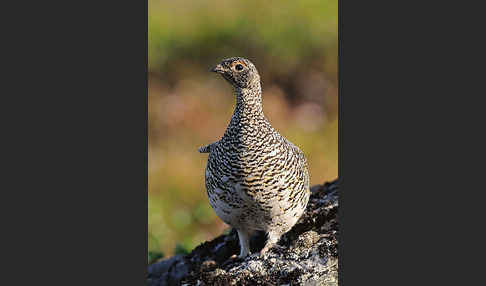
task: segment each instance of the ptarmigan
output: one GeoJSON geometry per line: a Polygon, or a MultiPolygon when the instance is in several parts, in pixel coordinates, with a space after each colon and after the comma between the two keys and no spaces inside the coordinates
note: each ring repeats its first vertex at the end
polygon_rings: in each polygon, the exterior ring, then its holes
{"type": "Polygon", "coordinates": [[[233,86],[236,99],[236,106],[231,120],[222,138],[218,141],[198,149],[200,153],[209,153],[205,176],[205,182],[210,204],[220,218],[225,222],[237,230],[241,249],[239,257],[242,258],[250,254],[249,238],[254,231],[266,231],[268,239],[260,254],[265,254],[279,239],[285,233],[291,229],[303,213],[307,205],[310,193],[309,188],[309,176],[306,158],[301,150],[278,133],[270,124],[262,111],[262,94],[259,74],[255,67],[248,59],[233,57],[224,60],[211,70],[220,74],[233,86]]]}

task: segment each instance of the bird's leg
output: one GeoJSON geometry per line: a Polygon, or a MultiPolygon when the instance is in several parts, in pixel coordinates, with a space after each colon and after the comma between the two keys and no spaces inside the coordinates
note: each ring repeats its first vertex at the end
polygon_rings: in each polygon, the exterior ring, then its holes
{"type": "Polygon", "coordinates": [[[201,153],[209,153],[211,152],[211,148],[217,143],[219,142],[213,142],[213,143],[203,146],[199,148],[198,147],[198,152],[201,153]]]}
{"type": "Polygon", "coordinates": [[[276,244],[278,241],[280,237],[280,233],[271,231],[269,231],[267,237],[267,241],[265,245],[260,252],[260,255],[265,255],[268,251],[270,249],[275,246],[277,246],[276,244]]]}
{"type": "Polygon", "coordinates": [[[243,258],[250,254],[250,234],[249,232],[244,230],[238,229],[237,231],[239,239],[240,249],[240,256],[239,254],[238,258],[243,258]]]}

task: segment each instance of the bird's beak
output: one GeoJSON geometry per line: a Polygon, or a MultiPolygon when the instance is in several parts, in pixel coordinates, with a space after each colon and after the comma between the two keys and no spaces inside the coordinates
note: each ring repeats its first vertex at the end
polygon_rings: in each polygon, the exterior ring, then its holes
{"type": "Polygon", "coordinates": [[[221,64],[219,64],[217,65],[210,70],[213,72],[214,72],[222,74],[224,73],[224,70],[221,64]]]}

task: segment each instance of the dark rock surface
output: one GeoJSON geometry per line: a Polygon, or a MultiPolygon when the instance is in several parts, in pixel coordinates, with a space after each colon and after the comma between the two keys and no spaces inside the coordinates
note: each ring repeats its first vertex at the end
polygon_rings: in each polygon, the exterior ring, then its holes
{"type": "Polygon", "coordinates": [[[314,186],[310,189],[312,193],[306,211],[295,226],[279,240],[278,247],[271,248],[265,257],[261,257],[258,252],[263,246],[266,238],[262,232],[258,234],[251,240],[251,249],[253,254],[241,260],[230,257],[239,253],[238,237],[235,230],[200,245],[187,255],[177,255],[149,266],[147,284],[151,286],[160,285],[324,285],[338,286],[338,236],[339,226],[337,218],[339,189],[337,180],[332,182],[314,186]]]}

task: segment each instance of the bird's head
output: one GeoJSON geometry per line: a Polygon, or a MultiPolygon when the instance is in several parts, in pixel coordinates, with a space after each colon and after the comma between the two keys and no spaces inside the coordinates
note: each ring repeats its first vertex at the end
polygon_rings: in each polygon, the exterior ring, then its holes
{"type": "Polygon", "coordinates": [[[252,83],[259,82],[260,77],[256,68],[250,61],[244,58],[238,57],[233,57],[224,60],[219,64],[210,70],[212,71],[221,74],[226,80],[236,88],[246,88],[252,85],[252,83]]]}

